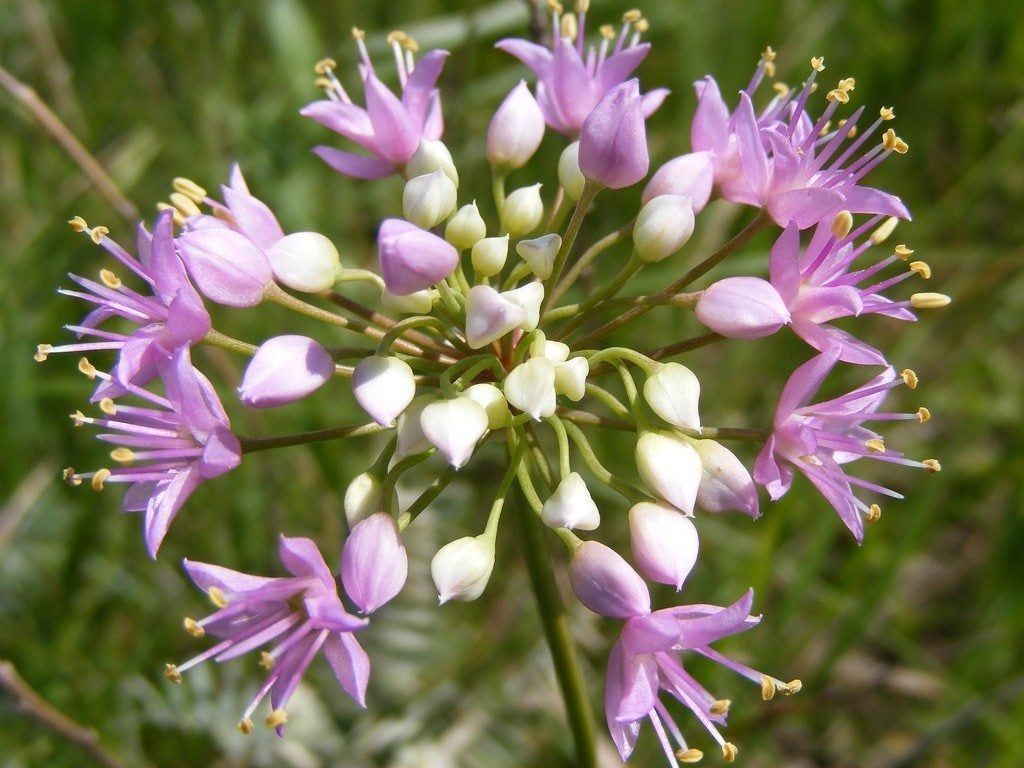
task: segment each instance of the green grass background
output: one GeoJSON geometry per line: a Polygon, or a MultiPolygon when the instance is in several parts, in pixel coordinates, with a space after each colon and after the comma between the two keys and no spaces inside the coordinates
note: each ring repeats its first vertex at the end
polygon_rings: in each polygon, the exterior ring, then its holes
{"type": "MultiPolygon", "coordinates": [[[[888,0],[745,2],[689,1],[650,4],[652,55],[641,70],[646,86],[668,85],[674,94],[649,123],[652,154],[661,161],[687,150],[692,81],[711,71],[727,93],[742,87],[766,43],[778,49],[781,78],[802,79],[810,55],[825,55],[829,78],[854,75],[858,103],[894,105],[910,154],[886,162],[872,180],[903,195],[916,216],[896,234],[934,267],[933,288],[953,295],[954,305],[913,325],[865,321],[859,327],[899,365],[917,369],[923,384],[896,402],[932,408],[932,423],[891,429],[888,444],[944,462],[939,476],[864,470],[904,491],[858,549],[823,501],[804,482],[756,523],[738,516],[701,518],[702,559],[682,597],[722,602],[753,584],[764,624],[723,647],[778,676],[803,678],[803,694],[762,705],[756,688],[705,664],[692,667],[716,694],[734,700],[728,733],[746,766],[983,766],[1011,768],[1024,764],[1024,551],[1021,327],[1024,183],[1024,36],[1019,3],[888,0]]],[[[33,363],[34,344],[64,338],[60,325],[77,320],[82,308],[54,293],[69,270],[91,274],[107,263],[63,222],[76,213],[128,240],[128,230],[25,111],[0,93],[0,652],[52,703],[99,734],[132,766],[570,766],[572,751],[514,535],[502,531],[496,575],[481,601],[436,609],[425,565],[439,544],[481,528],[501,456],[486,451],[408,535],[414,563],[409,587],[364,636],[375,666],[366,713],[341,696],[318,663],[296,698],[286,741],[260,733],[245,740],[233,726],[260,674],[252,659],[190,673],[181,688],[164,681],[162,663],[186,658],[204,646],[181,632],[181,616],[206,610],[176,564],[185,555],[255,572],[272,572],[276,533],[312,535],[335,558],[345,531],[339,504],[346,481],[373,459],[371,440],[260,454],[197,494],[176,523],[157,563],[144,556],[137,519],[118,513],[118,493],[65,488],[57,477],[62,466],[93,467],[106,459],[86,430],[72,430],[66,414],[84,405],[89,389],[69,357],[33,363]]],[[[399,208],[399,182],[356,183],[332,172],[308,153],[327,134],[296,111],[314,96],[311,65],[324,54],[338,57],[347,84],[354,55],[347,29],[360,24],[376,42],[394,26],[453,53],[443,79],[448,143],[459,162],[464,189],[488,198],[483,138],[491,110],[525,70],[491,48],[497,37],[525,33],[526,7],[519,0],[380,2],[134,0],[130,2],[8,0],[0,5],[0,64],[39,90],[144,212],[165,196],[176,174],[215,188],[233,159],[240,159],[257,194],[274,206],[288,230],[317,229],[333,237],[349,265],[369,264],[376,223],[399,208]]],[[[775,339],[709,348],[686,358],[702,379],[705,424],[764,425],[784,378],[808,353],[787,333],[775,339]]],[[[0,767],[84,765],[82,755],[18,714],[10,698],[0,692],[0,767]]],[[[351,394],[339,382],[308,402],[268,414],[231,409],[240,431],[256,435],[356,420],[351,394]]],[[[702,215],[689,250],[651,274],[657,282],[718,243],[746,214],[718,204],[702,215]]],[[[604,662],[615,627],[574,608],[573,619],[597,706],[604,662]]],[[[218,314],[217,326],[251,340],[306,326],[273,309],[218,314]]],[[[691,319],[659,311],[642,328],[652,347],[696,332],[691,319]]],[[[604,495],[603,540],[625,545],[624,508],[604,495]]],[[[228,385],[237,381],[240,360],[203,351],[196,361],[228,385]]],[[[635,190],[583,232],[591,240],[626,218],[635,190]]],[[[630,447],[603,435],[596,441],[607,462],[630,473],[630,447]]],[[[548,136],[535,166],[550,189],[560,141],[548,136]]],[[[684,729],[712,763],[720,759],[696,722],[683,716],[684,729]]],[[[768,241],[759,240],[730,269],[761,269],[768,241]]],[[[641,740],[635,765],[662,763],[649,732],[641,740]]],[[[599,0],[590,18],[614,21],[624,7],[599,0]]],[[[865,375],[846,369],[838,378],[854,384],[865,375]]]]}

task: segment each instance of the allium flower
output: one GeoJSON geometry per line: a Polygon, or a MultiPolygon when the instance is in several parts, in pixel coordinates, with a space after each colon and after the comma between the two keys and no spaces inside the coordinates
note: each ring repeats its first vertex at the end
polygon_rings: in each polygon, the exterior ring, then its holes
{"type": "Polygon", "coordinates": [[[640,181],[648,173],[649,163],[646,130],[637,80],[632,79],[609,91],[597,104],[584,122],[580,133],[579,165],[584,177],[614,190],[627,187],[640,181]]]}
{"type": "MultiPolygon", "coordinates": [[[[186,560],[183,565],[196,586],[207,593],[219,610],[202,620],[185,619],[185,630],[199,638],[208,633],[221,640],[208,650],[180,665],[167,664],[166,676],[174,682],[180,682],[182,673],[210,659],[220,662],[235,658],[275,642],[271,651],[260,651],[260,663],[269,670],[267,677],[244,712],[237,727],[245,734],[253,732],[252,715],[269,692],[271,709],[265,723],[282,736],[287,717],[285,708],[313,659],[322,650],[343,690],[363,707],[371,663],[353,633],[364,628],[369,620],[347,613],[339,596],[336,580],[312,539],[279,537],[279,556],[290,576],[271,578],[250,575],[214,565],[186,560]]],[[[386,568],[400,568],[406,563],[404,547],[387,547],[387,558],[347,557],[349,547],[362,547],[360,528],[377,526],[373,517],[359,524],[347,543],[342,578],[347,592],[355,590],[375,608],[396,594],[396,581],[382,572],[386,568]],[[375,591],[378,584],[383,600],[369,594],[375,591]]]]}
{"type": "Polygon", "coordinates": [[[313,151],[336,171],[361,179],[376,179],[401,171],[416,151],[421,139],[438,140],[444,131],[438,90],[435,86],[449,52],[441,50],[430,51],[417,62],[413,58],[419,47],[411,37],[399,31],[388,34],[388,42],[394,53],[402,96],[396,96],[377,76],[365,45],[363,31],[353,28],[352,32],[360,57],[359,71],[365,95],[365,108],[356,106],[334,73],[336,64],[328,59],[318,64],[319,82],[328,99],[311,103],[301,110],[302,115],[313,119],[358,145],[370,154],[359,154],[319,145],[313,151]]]}
{"type": "Polygon", "coordinates": [[[112,379],[104,379],[93,398],[116,397],[126,392],[127,385],[144,385],[158,375],[159,366],[171,358],[176,351],[201,341],[210,330],[211,321],[200,297],[190,283],[175,249],[171,212],[164,212],[157,217],[152,236],[140,223],[137,233],[138,256],[133,256],[108,237],[106,227],[89,228],[78,216],[70,222],[75,229],[86,233],[133,273],[147,284],[152,294],[142,294],[124,285],[119,277],[108,269],[101,270],[101,284],[72,273],[71,277],[84,291],[60,290],[62,294],[82,299],[96,306],[79,325],[67,327],[81,337],[89,336],[100,340],[58,346],[40,345],[35,359],[42,361],[51,353],[115,350],[119,353],[112,379]],[[119,317],[137,326],[127,334],[98,328],[104,321],[119,317]]]}
{"type": "MultiPolygon", "coordinates": [[[[639,42],[641,34],[648,29],[648,23],[638,11],[630,11],[623,16],[623,24],[618,36],[611,25],[601,26],[601,44],[585,49],[586,15],[590,0],[577,0],[577,14],[563,14],[561,5],[556,2],[549,3],[552,15],[552,49],[521,39],[510,38],[499,41],[496,47],[518,58],[531,69],[537,78],[537,100],[547,123],[553,130],[571,137],[579,133],[587,116],[604,96],[617,86],[627,81],[649,52],[651,44],[639,42]]],[[[669,93],[668,89],[660,88],[644,94],[642,101],[643,116],[648,117],[658,108],[669,93]]]]}
{"type": "Polygon", "coordinates": [[[886,447],[881,435],[862,424],[874,421],[925,421],[930,417],[926,408],[913,413],[879,412],[888,390],[901,385],[915,388],[918,380],[912,371],[906,370],[899,375],[890,367],[866,384],[842,396],[816,404],[809,402],[841,356],[839,348],[832,348],[804,364],[792,374],[781,394],[771,435],[756,461],[754,479],[766,488],[774,501],[790,490],[795,468],[801,471],[830,503],[859,542],[863,540],[864,520],[875,520],[881,512],[876,504],[868,505],[857,497],[854,487],[899,499],[903,495],[878,484],[849,475],[843,467],[861,457],[938,472],[940,465],[933,459],[914,461],[886,447]]]}
{"type": "MultiPolygon", "coordinates": [[[[241,446],[231,429],[229,420],[209,380],[192,366],[188,348],[183,346],[167,361],[157,366],[166,392],[166,398],[134,385],[126,385],[127,392],[148,402],[146,406],[123,405],[107,398],[99,402],[104,417],[93,418],[77,412],[71,416],[76,425],[88,424],[107,430],[98,435],[99,440],[117,445],[111,456],[125,466],[82,473],[65,469],[65,479],[75,486],[88,479],[95,490],[101,490],[105,483],[130,483],[123,502],[124,511],[143,512],[144,537],[150,556],[155,557],[171,523],[188,498],[203,482],[235,468],[241,462],[241,446]]],[[[110,378],[83,362],[82,367],[86,373],[106,380],[110,378]]]]}

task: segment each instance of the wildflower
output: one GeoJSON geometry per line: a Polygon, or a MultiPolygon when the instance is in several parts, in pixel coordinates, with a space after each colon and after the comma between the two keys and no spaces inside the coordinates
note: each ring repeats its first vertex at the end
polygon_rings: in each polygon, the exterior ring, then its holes
{"type": "MultiPolygon", "coordinates": [[[[77,425],[88,424],[110,431],[98,434],[98,440],[119,446],[110,455],[125,466],[82,473],[67,470],[64,477],[75,486],[88,479],[97,491],[107,483],[130,483],[123,504],[125,511],[143,512],[144,537],[150,556],[155,557],[171,523],[190,495],[204,482],[235,468],[241,462],[241,448],[219,399],[209,380],[192,366],[188,348],[183,346],[167,361],[160,364],[159,369],[166,393],[166,398],[134,385],[126,386],[127,392],[148,402],[148,406],[128,406],[108,400],[100,401],[104,417],[92,418],[76,412],[72,417],[77,425]]],[[[92,375],[107,380],[106,375],[87,367],[92,375]]]]}
{"type": "Polygon", "coordinates": [[[698,539],[696,527],[690,519],[678,511],[666,505],[641,501],[632,507],[628,513],[633,557],[640,572],[653,581],[673,586],[680,591],[684,581],[696,562],[698,549],[698,539]]]}
{"type": "Polygon", "coordinates": [[[419,147],[421,139],[439,140],[443,132],[443,121],[436,83],[449,52],[441,50],[430,51],[417,62],[413,58],[419,47],[412,38],[401,32],[392,32],[387,39],[395,57],[401,93],[400,98],[383,84],[376,73],[366,47],[362,30],[353,28],[352,32],[361,60],[359,68],[365,96],[365,108],[356,106],[335,74],[333,61],[325,60],[319,64],[320,82],[327,98],[307,105],[299,114],[313,119],[364,149],[369,154],[360,154],[320,145],[313,151],[331,167],[344,174],[362,179],[378,179],[402,171],[419,147]]]}
{"type": "Polygon", "coordinates": [[[248,406],[259,408],[276,407],[305,398],[332,378],[335,371],[335,364],[326,350],[313,339],[298,335],[285,335],[269,339],[259,347],[247,367],[238,391],[240,400],[248,406]]]}
{"type": "Polygon", "coordinates": [[[773,501],[788,493],[796,469],[803,473],[834,508],[859,543],[863,538],[863,520],[877,516],[873,508],[859,499],[853,488],[859,488],[897,499],[903,498],[900,493],[849,474],[842,468],[849,462],[862,458],[938,471],[938,463],[933,460],[914,461],[887,447],[881,435],[862,424],[873,421],[924,420],[923,413],[888,413],[878,411],[888,391],[900,385],[917,386],[916,376],[909,369],[898,376],[891,367],[864,385],[842,396],[816,404],[809,402],[842,354],[838,348],[832,348],[805,363],[791,375],[780,396],[772,433],[756,461],[754,479],[767,489],[773,501]]]}
{"type": "MultiPolygon", "coordinates": [[[[551,49],[525,40],[510,38],[499,41],[496,47],[516,57],[530,68],[537,78],[537,100],[547,124],[554,130],[572,138],[579,133],[586,118],[602,98],[610,91],[627,80],[649,53],[649,43],[640,43],[640,35],[647,27],[647,21],[635,13],[628,14],[617,37],[612,27],[601,27],[601,45],[589,47],[585,55],[586,7],[590,3],[582,2],[578,4],[579,16],[563,15],[559,3],[551,3],[553,36],[551,49]]],[[[661,104],[669,91],[660,87],[644,95],[641,106],[644,118],[650,116],[661,104]]]]}
{"type": "Polygon", "coordinates": [[[408,363],[394,356],[370,355],[361,360],[354,370],[352,381],[354,395],[362,408],[381,426],[391,426],[396,418],[409,404],[415,396],[415,381],[413,372],[408,363]]]}
{"type": "Polygon", "coordinates": [[[646,136],[646,129],[637,79],[632,79],[609,91],[587,116],[580,132],[579,168],[587,179],[613,189],[631,186],[646,176],[649,166],[649,157],[646,136]]]}
{"type": "Polygon", "coordinates": [[[363,614],[371,614],[395,597],[401,590],[406,582],[408,571],[408,559],[395,519],[389,514],[376,512],[355,525],[343,548],[341,562],[341,577],[347,593],[363,614]]]}
{"type": "Polygon", "coordinates": [[[543,139],[544,127],[544,117],[539,106],[523,80],[511,91],[495,113],[490,122],[487,133],[487,156],[490,164],[515,169],[524,166],[532,157],[543,139]]]}
{"type": "Polygon", "coordinates": [[[442,238],[401,219],[386,219],[381,225],[378,234],[378,246],[381,274],[389,291],[399,296],[411,294],[429,288],[449,275],[458,263],[458,251],[442,238]]]}
{"type": "Polygon", "coordinates": [[[96,306],[79,325],[67,327],[81,337],[89,336],[100,340],[57,346],[41,345],[36,359],[41,360],[54,353],[116,350],[119,356],[111,379],[103,379],[94,399],[118,396],[126,392],[129,385],[143,386],[157,376],[160,365],[169,360],[176,351],[201,341],[210,330],[211,321],[200,297],[189,281],[174,245],[171,212],[158,214],[151,236],[140,223],[137,232],[137,256],[133,256],[107,236],[106,227],[89,228],[79,217],[71,221],[74,228],[87,234],[146,284],[152,293],[147,295],[129,288],[110,270],[102,270],[100,283],[75,275],[69,275],[83,290],[79,291],[60,289],[62,294],[82,299],[96,306]],[[99,328],[106,320],[120,318],[137,326],[128,333],[119,333],[99,328]]]}

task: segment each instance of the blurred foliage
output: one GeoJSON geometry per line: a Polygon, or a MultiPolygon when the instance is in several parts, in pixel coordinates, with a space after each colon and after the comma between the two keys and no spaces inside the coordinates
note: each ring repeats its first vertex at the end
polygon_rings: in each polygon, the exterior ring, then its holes
{"type": "MultiPolygon", "coordinates": [[[[650,4],[652,55],[641,70],[646,86],[667,85],[675,94],[650,122],[651,152],[661,161],[687,150],[693,80],[712,71],[727,93],[743,87],[765,43],[779,50],[780,77],[800,79],[810,56],[824,53],[831,75],[855,75],[860,103],[894,105],[911,154],[888,161],[871,180],[902,195],[917,216],[897,234],[933,265],[935,287],[956,297],[953,306],[910,327],[867,322],[871,340],[922,377],[920,389],[897,396],[907,408],[926,403],[936,416],[927,426],[893,428],[891,445],[943,460],[940,476],[886,475],[909,499],[890,505],[858,549],[822,500],[804,483],[755,524],[739,516],[702,518],[702,560],[683,596],[722,603],[753,584],[766,621],[726,649],[783,677],[803,677],[803,694],[762,705],[755,687],[696,662],[693,668],[712,690],[735,701],[728,733],[747,766],[1019,766],[1024,764],[1024,570],[1022,387],[1024,148],[1024,32],[1017,4],[931,0],[785,0],[757,3],[694,1],[650,4]]],[[[572,748],[513,535],[502,532],[496,577],[480,602],[437,609],[425,565],[439,544],[479,527],[502,458],[486,452],[408,536],[415,561],[409,589],[376,619],[366,641],[375,666],[368,712],[358,713],[318,664],[293,705],[289,738],[241,737],[233,727],[259,673],[244,661],[194,672],[182,688],[166,684],[161,665],[198,652],[179,620],[206,610],[176,565],[184,555],[255,572],[272,572],[277,532],[314,535],[332,558],[344,534],[339,502],[345,483],[375,456],[371,441],[262,453],[199,493],[175,525],[157,563],[145,558],[135,517],[118,515],[117,494],[65,488],[57,480],[61,465],[100,466],[102,449],[65,419],[90,391],[69,357],[33,364],[35,342],[56,341],[81,308],[53,294],[67,271],[96,272],[103,257],[63,224],[74,213],[130,236],[63,153],[5,93],[0,96],[0,223],[4,244],[0,288],[0,650],[48,700],[101,735],[130,765],[447,766],[569,766],[572,748]]],[[[519,0],[338,3],[315,0],[72,2],[68,0],[8,0],[0,5],[0,64],[40,92],[144,211],[166,196],[172,176],[187,175],[214,189],[233,159],[240,159],[257,194],[274,206],[288,230],[317,229],[336,239],[348,264],[367,263],[377,222],[401,200],[396,179],[365,185],[334,174],[307,151],[330,136],[296,112],[314,96],[311,66],[323,55],[335,55],[351,82],[351,24],[368,29],[379,53],[384,31],[401,25],[424,45],[453,51],[443,79],[448,143],[460,163],[464,189],[488,193],[482,138],[492,109],[524,70],[491,47],[498,36],[526,34],[527,9],[519,0]]],[[[708,424],[763,424],[785,377],[808,353],[787,334],[754,344],[711,347],[686,358],[705,382],[704,415],[708,424]]],[[[0,767],[77,765],[85,758],[24,718],[0,695],[0,767]]],[[[338,383],[311,401],[267,414],[232,409],[240,431],[255,435],[355,420],[351,395],[338,383]]],[[[597,707],[612,626],[576,609],[573,616],[597,707]]],[[[744,214],[716,203],[702,217],[687,259],[716,245],[744,214]]],[[[254,341],[280,328],[284,315],[263,311],[222,315],[224,328],[254,341]]],[[[658,312],[644,326],[653,346],[688,335],[672,314],[658,312]]],[[[196,360],[226,382],[237,381],[239,360],[203,351],[196,360]]],[[[602,538],[624,543],[622,506],[607,498],[602,538]]],[[[550,189],[560,141],[548,135],[537,162],[550,189]]],[[[598,447],[614,466],[628,467],[630,448],[607,438],[598,447]]],[[[649,732],[641,740],[635,765],[661,764],[649,732]]],[[[625,8],[606,0],[593,3],[592,20],[611,21],[625,8]]],[[[767,243],[761,240],[735,268],[759,269],[767,243]]],[[[693,743],[718,758],[696,721],[684,720],[693,743]]],[[[617,222],[593,221],[583,236],[594,239],[617,222]]]]}

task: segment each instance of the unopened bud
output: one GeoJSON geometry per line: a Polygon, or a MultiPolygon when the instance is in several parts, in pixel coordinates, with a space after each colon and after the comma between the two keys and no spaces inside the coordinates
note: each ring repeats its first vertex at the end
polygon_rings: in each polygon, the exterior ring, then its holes
{"type": "Polygon", "coordinates": [[[600,513],[583,478],[577,473],[573,472],[563,478],[553,493],[544,504],[541,511],[541,517],[545,524],[553,528],[562,528],[584,530],[594,530],[600,525],[600,513]]]}
{"type": "Polygon", "coordinates": [[[510,405],[531,416],[537,421],[553,414],[556,408],[555,366],[551,361],[541,357],[534,357],[516,367],[506,376],[503,386],[504,393],[510,405]]]}
{"type": "Polygon", "coordinates": [[[486,236],[486,226],[475,201],[461,207],[446,225],[445,232],[445,239],[455,247],[460,250],[471,248],[478,242],[486,236]]]}
{"type": "Polygon", "coordinates": [[[641,501],[629,510],[629,521],[633,559],[641,573],[652,581],[673,586],[679,591],[696,561],[699,547],[697,531],[691,520],[677,510],[665,505],[641,501]]]}
{"type": "Polygon", "coordinates": [[[479,277],[489,277],[500,273],[504,266],[507,259],[509,244],[509,235],[494,237],[486,237],[477,241],[472,247],[471,259],[475,275],[479,277]]]}
{"type": "Polygon", "coordinates": [[[701,460],[695,449],[681,438],[654,432],[645,432],[640,436],[635,449],[636,466],[644,482],[653,493],[687,514],[693,513],[702,474],[701,460]]]}
{"type": "Polygon", "coordinates": [[[494,566],[495,553],[493,540],[486,535],[475,537],[464,537],[451,542],[443,547],[436,553],[431,562],[431,573],[441,604],[454,600],[466,602],[474,600],[481,595],[487,584],[494,566]]]}
{"type": "Polygon", "coordinates": [[[445,144],[441,141],[421,138],[417,149],[405,166],[405,174],[408,179],[441,170],[452,182],[457,188],[459,184],[459,176],[451,155],[445,144]]]}
{"type": "MultiPolygon", "coordinates": [[[[355,476],[347,487],[343,498],[343,509],[350,528],[372,515],[381,511],[383,484],[378,478],[367,472],[355,476]]],[[[391,509],[398,509],[397,495],[392,487],[391,494],[391,509]]]]}
{"type": "Polygon", "coordinates": [[[457,193],[455,184],[441,169],[415,177],[407,182],[403,191],[403,208],[405,219],[427,231],[445,220],[456,207],[457,193]]]}
{"type": "Polygon", "coordinates": [[[327,290],[334,285],[340,262],[338,251],[330,239],[316,232],[298,232],[283,237],[266,250],[266,254],[278,283],[297,291],[311,293],[327,290]]]}
{"type": "Polygon", "coordinates": [[[385,289],[381,295],[381,307],[387,311],[402,314],[425,314],[429,313],[438,294],[437,289],[424,289],[404,296],[394,294],[385,289]]]}
{"type": "Polygon", "coordinates": [[[478,442],[487,430],[489,421],[487,414],[483,407],[471,398],[463,396],[452,399],[434,402],[425,407],[420,417],[421,428],[425,436],[438,451],[454,468],[459,469],[469,460],[478,442]]]}
{"type": "Polygon", "coordinates": [[[534,281],[512,290],[506,291],[501,294],[505,299],[522,308],[525,314],[525,320],[519,325],[520,329],[529,332],[535,330],[539,322],[540,310],[544,297],[544,291],[542,283],[538,281],[534,281]]]}
{"type": "Polygon", "coordinates": [[[700,382],[690,369],[678,363],[671,362],[659,366],[656,372],[645,381],[643,391],[645,401],[658,416],[673,426],[681,428],[700,429],[700,420],[698,407],[700,392],[700,382]]]}
{"type": "Polygon", "coordinates": [[[730,277],[714,283],[703,292],[694,310],[698,320],[711,330],[729,338],[752,339],[771,335],[790,322],[790,313],[778,291],[766,280],[753,277],[730,277]]]}
{"type": "Polygon", "coordinates": [[[398,415],[409,405],[415,394],[415,381],[413,371],[407,363],[399,358],[372,355],[359,362],[355,368],[352,378],[353,392],[361,407],[380,425],[386,427],[391,426],[398,415]]]}
{"type": "Polygon", "coordinates": [[[691,198],[675,195],[659,195],[645,204],[638,215],[633,233],[634,248],[637,256],[645,262],[656,262],[661,261],[678,251],[693,235],[695,221],[691,198]]]}
{"type": "Polygon", "coordinates": [[[493,165],[514,169],[522,167],[531,159],[539,146],[543,137],[545,126],[544,115],[524,80],[512,89],[492,118],[487,131],[487,160],[493,165]]]}
{"type": "Polygon", "coordinates": [[[524,236],[538,227],[544,214],[544,205],[540,195],[540,183],[517,189],[508,195],[505,201],[502,212],[502,220],[509,233],[513,236],[524,236]]]}
{"type": "Polygon", "coordinates": [[[631,566],[614,550],[596,541],[585,541],[573,553],[569,568],[570,582],[574,592],[581,603],[594,612],[610,618],[624,619],[650,614],[650,595],[646,584],[631,566]]]}
{"type": "Polygon", "coordinates": [[[579,199],[582,195],[586,180],[579,166],[578,156],[579,152],[579,142],[575,141],[567,146],[561,154],[558,165],[558,176],[560,185],[564,189],[566,197],[573,202],[579,199]]]}
{"type": "Polygon", "coordinates": [[[480,349],[522,325],[527,320],[526,311],[490,286],[476,285],[468,292],[466,308],[466,329],[467,343],[474,349],[480,349]]]}
{"type": "Polygon", "coordinates": [[[478,403],[484,409],[488,418],[488,428],[492,430],[499,429],[507,425],[510,418],[510,413],[507,401],[503,393],[496,385],[489,383],[479,383],[468,387],[462,394],[478,403]]]}

